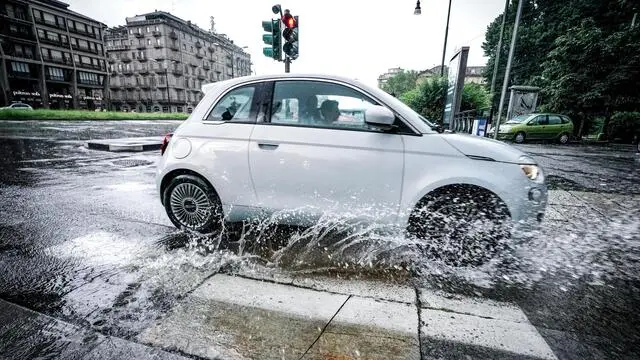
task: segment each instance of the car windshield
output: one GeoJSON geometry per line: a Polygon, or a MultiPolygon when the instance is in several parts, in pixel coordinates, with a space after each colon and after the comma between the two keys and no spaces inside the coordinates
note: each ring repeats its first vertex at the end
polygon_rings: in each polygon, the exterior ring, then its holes
{"type": "Polygon", "coordinates": [[[520,115],[513,118],[506,122],[508,124],[515,124],[524,123],[533,116],[529,114],[526,115],[520,115]]]}

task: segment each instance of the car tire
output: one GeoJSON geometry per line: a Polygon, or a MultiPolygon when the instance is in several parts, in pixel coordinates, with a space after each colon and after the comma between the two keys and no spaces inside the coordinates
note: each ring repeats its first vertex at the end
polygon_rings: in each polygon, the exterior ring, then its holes
{"type": "Polygon", "coordinates": [[[188,175],[180,175],[173,178],[169,183],[163,193],[163,201],[168,217],[175,226],[180,229],[186,229],[202,233],[209,233],[222,228],[223,213],[220,199],[214,189],[204,180],[198,176],[188,175]]]}
{"type": "Polygon", "coordinates": [[[439,260],[450,266],[477,266],[485,263],[507,249],[512,227],[509,212],[505,204],[494,194],[484,189],[473,186],[455,186],[448,187],[429,195],[422,199],[411,214],[407,230],[409,236],[415,238],[422,253],[429,258],[439,260]]]}
{"type": "Polygon", "coordinates": [[[558,139],[560,143],[564,145],[568,143],[570,139],[570,138],[569,134],[565,133],[561,133],[558,139]]]}
{"type": "Polygon", "coordinates": [[[523,132],[518,132],[514,137],[514,142],[519,143],[519,144],[524,143],[524,142],[526,138],[526,134],[523,132]]]}

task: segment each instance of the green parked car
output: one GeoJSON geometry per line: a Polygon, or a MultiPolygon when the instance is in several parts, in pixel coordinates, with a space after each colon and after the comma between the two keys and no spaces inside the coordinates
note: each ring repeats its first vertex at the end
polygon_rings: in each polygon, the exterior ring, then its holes
{"type": "Polygon", "coordinates": [[[573,133],[574,125],[570,118],[564,115],[556,114],[548,114],[532,113],[534,114],[520,115],[500,125],[498,139],[503,140],[512,140],[517,143],[522,143],[526,140],[556,140],[565,145],[569,140],[573,133]]]}

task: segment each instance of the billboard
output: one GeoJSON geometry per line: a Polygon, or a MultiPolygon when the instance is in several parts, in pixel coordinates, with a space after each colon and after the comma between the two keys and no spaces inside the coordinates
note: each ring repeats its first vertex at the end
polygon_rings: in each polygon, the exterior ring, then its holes
{"type": "Polygon", "coordinates": [[[445,101],[445,105],[443,121],[445,129],[449,129],[455,115],[459,111],[462,98],[462,92],[466,70],[469,47],[463,47],[457,51],[451,59],[449,64],[447,80],[447,92],[445,101]]]}

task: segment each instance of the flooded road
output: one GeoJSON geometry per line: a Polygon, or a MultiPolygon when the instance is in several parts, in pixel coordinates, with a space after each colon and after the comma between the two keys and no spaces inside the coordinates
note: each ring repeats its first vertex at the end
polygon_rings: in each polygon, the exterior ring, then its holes
{"type": "Polygon", "coordinates": [[[398,234],[370,227],[344,230],[344,219],[330,219],[308,230],[271,225],[231,226],[224,237],[189,234],[176,230],[166,216],[155,189],[154,172],[158,152],[112,153],[85,149],[84,140],[162,135],[177,126],[177,122],[0,122],[0,350],[3,357],[13,359],[41,357],[68,358],[120,358],[126,353],[136,358],[313,359],[469,358],[622,359],[639,358],[640,257],[640,164],[635,154],[607,149],[532,145],[523,145],[545,168],[553,191],[543,229],[504,256],[478,268],[453,268],[420,256],[411,242],[398,234]]]}

